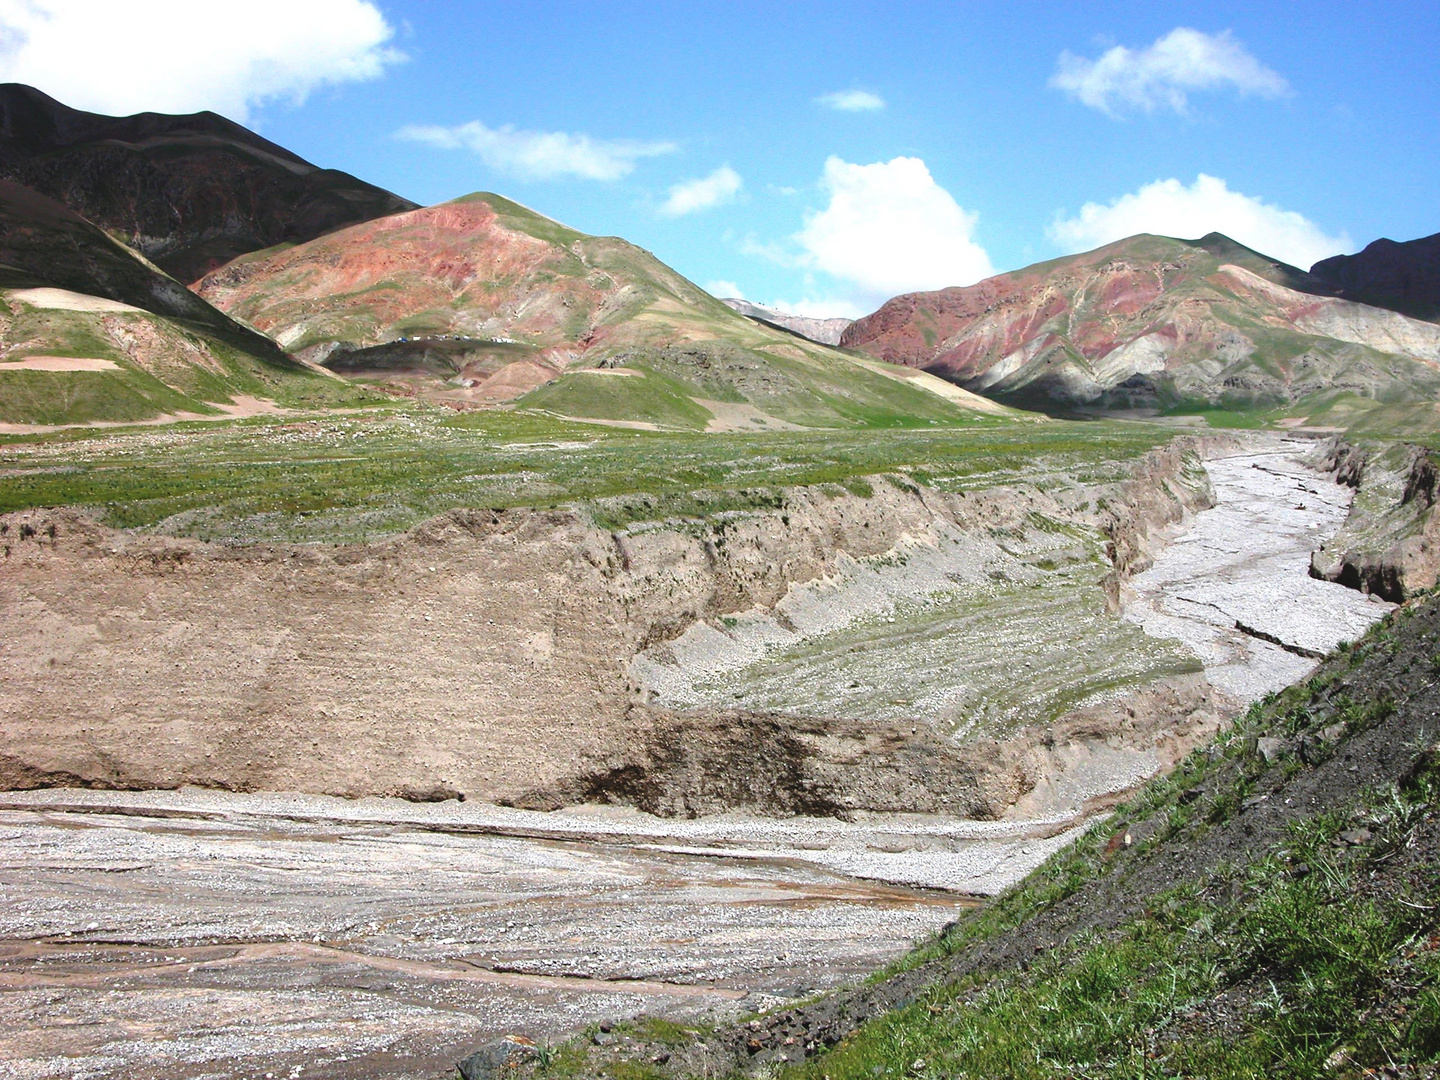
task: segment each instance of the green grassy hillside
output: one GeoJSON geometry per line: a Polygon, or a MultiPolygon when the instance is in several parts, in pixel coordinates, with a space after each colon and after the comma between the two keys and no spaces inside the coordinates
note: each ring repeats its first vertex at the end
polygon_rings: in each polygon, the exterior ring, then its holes
{"type": "Polygon", "coordinates": [[[228,318],[93,225],[47,199],[14,184],[0,182],[0,423],[35,425],[136,422],[178,414],[221,415],[242,396],[269,403],[263,407],[332,405],[364,399],[365,393],[287,356],[271,341],[228,318]]]}

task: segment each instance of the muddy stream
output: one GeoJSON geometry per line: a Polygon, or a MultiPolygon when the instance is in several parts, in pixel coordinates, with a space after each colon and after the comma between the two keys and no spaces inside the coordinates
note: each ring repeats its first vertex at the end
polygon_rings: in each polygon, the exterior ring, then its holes
{"type": "MultiPolygon", "coordinates": [[[[595,1021],[647,1012],[680,1016],[760,1008],[844,983],[893,958],[972,904],[1016,880],[1083,827],[1071,817],[994,823],[907,817],[854,821],[720,817],[674,822],[618,808],[580,808],[544,814],[471,804],[184,791],[134,793],[56,790],[0,794],[0,1073],[18,1078],[443,1077],[462,1053],[506,1031],[553,1039],[595,1021]]],[[[1179,640],[1202,660],[1213,684],[1246,701],[1300,678],[1336,641],[1356,637],[1389,606],[1306,575],[1309,553],[1344,519],[1350,492],[1301,464],[1305,443],[1270,440],[1208,465],[1220,505],[1193,518],[1126,588],[1124,617],[1152,635],[1179,640]]]]}

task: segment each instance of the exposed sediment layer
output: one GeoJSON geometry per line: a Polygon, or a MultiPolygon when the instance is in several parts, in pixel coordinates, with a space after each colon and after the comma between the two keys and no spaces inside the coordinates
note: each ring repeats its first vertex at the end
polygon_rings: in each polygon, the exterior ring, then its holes
{"type": "MultiPolygon", "coordinates": [[[[147,788],[183,785],[430,798],[466,797],[549,806],[584,797],[634,802],[663,813],[693,814],[738,807],[773,813],[924,809],[997,815],[1039,779],[1036,754],[1054,752],[1053,735],[1010,731],[1005,751],[943,739],[928,724],[898,717],[786,717],[742,709],[675,710],[644,702],[628,665],[641,651],[665,646],[704,621],[776,606],[795,588],[956,532],[1014,544],[1058,522],[1109,542],[1120,574],[1144,562],[1147,537],[1209,502],[1196,440],[1186,438],[1150,454],[1127,484],[1049,493],[1022,487],[951,494],[877,478],[868,497],[822,487],[785,490],[773,509],[604,531],[581,509],[452,512],[385,543],[336,547],[236,546],[114,532],[72,511],[31,511],[0,519],[5,556],[0,605],[9,626],[0,657],[8,676],[0,693],[0,785],[147,788]],[[708,748],[731,762],[757,724],[783,762],[799,742],[800,772],[749,770],[755,782],[714,783],[708,748]],[[914,798],[895,795],[895,777],[912,776],[914,798]]],[[[1161,710],[1133,725],[1147,752],[1174,734],[1161,710]]],[[[1128,722],[1117,709],[1114,735],[1128,722]]]]}
{"type": "Polygon", "coordinates": [[[1335,474],[1336,481],[1357,489],[1349,517],[1341,530],[1312,556],[1311,574],[1400,603],[1435,585],[1440,578],[1440,514],[1435,511],[1440,484],[1440,454],[1426,447],[1402,443],[1381,447],[1359,447],[1337,437],[1329,442],[1319,455],[1318,466],[1335,474]]]}

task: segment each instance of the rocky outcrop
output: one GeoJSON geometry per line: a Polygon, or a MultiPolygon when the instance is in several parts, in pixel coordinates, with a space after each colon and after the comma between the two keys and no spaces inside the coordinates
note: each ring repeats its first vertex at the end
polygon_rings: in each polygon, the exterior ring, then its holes
{"type": "Polygon", "coordinates": [[[1311,269],[1311,274],[1333,285],[1342,297],[1367,304],[1391,309],[1413,317],[1433,321],[1440,319],[1440,233],[1398,244],[1387,238],[1378,239],[1357,254],[1335,256],[1317,263],[1311,269]]]}
{"type": "Polygon", "coordinates": [[[1043,263],[969,286],[896,297],[846,330],[841,344],[890,362],[918,367],[986,395],[1052,412],[1082,408],[1275,407],[1336,390],[1388,401],[1429,401],[1440,392],[1440,333],[1429,323],[1333,297],[1334,286],[1214,234],[1193,242],[1141,235],[1080,255],[1043,263]]]}
{"type": "Polygon", "coordinates": [[[1337,480],[1357,489],[1349,517],[1342,529],[1312,556],[1311,574],[1401,603],[1440,582],[1440,512],[1436,512],[1437,486],[1440,482],[1440,455],[1426,447],[1402,443],[1385,446],[1357,447],[1340,438],[1331,440],[1321,452],[1321,465],[1335,471],[1337,480]]]}
{"type": "Polygon", "coordinates": [[[800,316],[737,298],[727,298],[720,301],[733,310],[749,318],[789,331],[816,342],[829,345],[838,345],[844,332],[853,322],[847,318],[823,318],[800,316]]]}
{"type": "Polygon", "coordinates": [[[56,200],[97,225],[121,237],[171,275],[187,283],[242,254],[279,244],[302,242],[353,223],[414,208],[415,204],[339,171],[318,168],[285,149],[216,114],[105,116],[72,109],[26,85],[0,84],[0,178],[16,181],[56,200]]]}

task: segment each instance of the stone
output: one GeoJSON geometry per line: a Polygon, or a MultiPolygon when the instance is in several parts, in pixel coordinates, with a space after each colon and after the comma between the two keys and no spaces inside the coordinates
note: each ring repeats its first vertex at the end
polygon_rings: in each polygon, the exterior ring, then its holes
{"type": "Polygon", "coordinates": [[[462,1080],[494,1080],[537,1055],[538,1049],[533,1041],[521,1035],[508,1035],[503,1038],[486,1044],[472,1054],[458,1062],[456,1066],[462,1080]]]}
{"type": "Polygon", "coordinates": [[[1291,745],[1287,739],[1271,736],[1264,736],[1256,739],[1255,753],[1268,763],[1273,763],[1290,751],[1291,745]]]}

